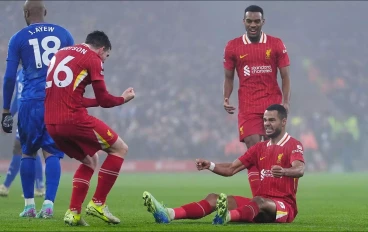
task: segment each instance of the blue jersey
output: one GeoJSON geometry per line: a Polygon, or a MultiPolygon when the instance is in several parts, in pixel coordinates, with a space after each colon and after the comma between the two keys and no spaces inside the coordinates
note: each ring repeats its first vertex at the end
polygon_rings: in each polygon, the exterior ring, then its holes
{"type": "Polygon", "coordinates": [[[19,102],[21,98],[21,94],[23,87],[23,83],[22,83],[24,75],[23,74],[23,69],[19,69],[17,73],[15,88],[15,96],[13,100],[11,105],[10,112],[14,117],[17,112],[18,112],[19,102]]]}
{"type": "Polygon", "coordinates": [[[24,78],[23,82],[22,101],[33,100],[44,100],[45,96],[45,90],[47,71],[50,60],[59,49],[73,45],[74,41],[69,31],[62,27],[54,24],[44,23],[35,23],[37,24],[32,24],[16,33],[10,40],[8,49],[7,64],[4,80],[3,93],[4,93],[3,104],[3,109],[9,109],[15,82],[16,72],[19,62],[21,62],[23,69],[24,78]]]}

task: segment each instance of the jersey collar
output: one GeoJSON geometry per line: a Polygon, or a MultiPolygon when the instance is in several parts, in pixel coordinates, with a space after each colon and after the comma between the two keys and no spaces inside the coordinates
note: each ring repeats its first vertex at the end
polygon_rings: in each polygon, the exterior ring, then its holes
{"type": "MultiPolygon", "coordinates": [[[[289,140],[290,139],[290,135],[286,132],[285,134],[276,145],[281,146],[281,147],[286,144],[289,140]]],[[[271,143],[271,139],[267,144],[267,147],[272,145],[271,143]]]]}
{"type": "MultiPolygon", "coordinates": [[[[245,44],[250,44],[252,43],[249,39],[247,35],[247,33],[244,33],[242,37],[244,45],[245,44]]],[[[263,32],[261,32],[261,36],[259,42],[260,43],[266,43],[267,41],[267,35],[263,32]]]]}

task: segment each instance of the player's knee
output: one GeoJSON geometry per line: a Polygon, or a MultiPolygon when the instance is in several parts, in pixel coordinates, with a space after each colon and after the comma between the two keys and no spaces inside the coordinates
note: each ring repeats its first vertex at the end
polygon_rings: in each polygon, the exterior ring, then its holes
{"type": "Polygon", "coordinates": [[[257,196],[253,198],[252,201],[253,202],[257,203],[257,204],[261,211],[261,209],[265,207],[266,202],[264,198],[257,196]]]}
{"type": "Polygon", "coordinates": [[[96,154],[92,156],[88,156],[88,155],[82,160],[81,161],[83,164],[89,167],[94,170],[97,168],[98,162],[98,155],[96,152],[96,154]]]}
{"type": "Polygon", "coordinates": [[[214,193],[211,193],[207,195],[205,199],[210,204],[212,208],[215,208],[216,206],[217,199],[219,195],[214,193]]]}
{"type": "Polygon", "coordinates": [[[127,155],[128,151],[128,145],[119,137],[117,141],[109,148],[105,150],[108,154],[111,154],[119,156],[123,158],[127,155]]]}
{"type": "Polygon", "coordinates": [[[13,155],[21,155],[22,151],[21,150],[21,145],[19,140],[15,140],[13,148],[13,155]]]}

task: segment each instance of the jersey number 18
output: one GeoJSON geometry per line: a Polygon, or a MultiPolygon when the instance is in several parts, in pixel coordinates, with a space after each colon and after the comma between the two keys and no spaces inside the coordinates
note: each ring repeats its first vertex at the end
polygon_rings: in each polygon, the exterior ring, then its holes
{"type": "Polygon", "coordinates": [[[34,47],[33,48],[34,52],[35,62],[37,69],[43,68],[43,64],[47,66],[48,66],[50,62],[49,58],[50,54],[54,54],[59,50],[61,43],[59,38],[54,36],[47,36],[41,40],[41,47],[42,47],[44,51],[41,55],[39,40],[37,38],[31,39],[29,40],[29,44],[34,47]],[[51,42],[54,44],[53,47],[49,47],[49,42],[51,42]]]}

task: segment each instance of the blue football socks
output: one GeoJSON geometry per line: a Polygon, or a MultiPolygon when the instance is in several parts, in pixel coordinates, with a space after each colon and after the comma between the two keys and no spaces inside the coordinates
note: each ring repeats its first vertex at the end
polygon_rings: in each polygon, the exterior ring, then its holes
{"type": "Polygon", "coordinates": [[[26,199],[34,198],[34,192],[35,174],[35,170],[36,164],[35,166],[36,159],[32,157],[24,157],[21,159],[20,170],[20,174],[24,197],[26,199]]]}
{"type": "Polygon", "coordinates": [[[45,166],[46,186],[46,191],[45,200],[49,200],[53,202],[54,202],[58,188],[61,174],[60,158],[56,156],[50,156],[45,160],[46,166],[45,166]]]}

